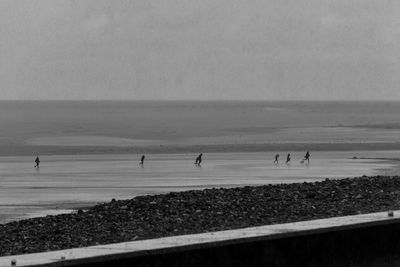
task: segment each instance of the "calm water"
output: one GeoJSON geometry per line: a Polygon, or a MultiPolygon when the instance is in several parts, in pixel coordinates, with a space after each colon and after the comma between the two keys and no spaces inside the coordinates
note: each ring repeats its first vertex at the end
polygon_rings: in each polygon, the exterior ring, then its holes
{"type": "Polygon", "coordinates": [[[32,216],[68,211],[74,207],[90,205],[116,198],[128,198],[138,195],[210,187],[313,181],[328,178],[338,178],[390,173],[397,174],[399,151],[379,151],[380,144],[397,145],[400,134],[400,105],[396,103],[377,103],[233,102],[19,102],[1,101],[0,109],[0,222],[32,216]],[[290,150],[293,160],[290,166],[272,164],[274,153],[280,153],[282,163],[288,152],[287,147],[280,149],[279,144],[301,144],[305,147],[315,144],[346,144],[347,151],[311,151],[312,161],[310,165],[299,164],[305,151],[290,150]],[[245,153],[236,150],[231,153],[205,153],[203,167],[197,168],[192,164],[199,150],[211,145],[218,151],[218,145],[235,146],[239,144],[277,144],[276,151],[245,153]],[[374,152],[366,149],[360,151],[352,150],[353,144],[374,144],[374,152]],[[40,155],[42,161],[40,170],[33,169],[34,155],[40,155]],[[146,151],[146,161],[143,169],[138,163],[142,151],[146,151]],[[162,150],[162,154],[147,152],[156,147],[162,150]],[[190,152],[184,154],[175,152],[183,148],[190,152]],[[351,159],[355,156],[371,159],[351,159]]]}
{"type": "Polygon", "coordinates": [[[384,143],[388,144],[397,143],[400,135],[400,105],[396,102],[345,103],[327,102],[323,103],[303,102],[53,102],[19,102],[1,101],[0,106],[0,155],[60,154],[93,152],[93,148],[103,147],[102,153],[106,153],[108,147],[114,153],[127,148],[137,149],[143,147],[166,147],[166,151],[191,145],[252,144],[313,143],[334,144],[338,143],[353,144],[384,143]]]}

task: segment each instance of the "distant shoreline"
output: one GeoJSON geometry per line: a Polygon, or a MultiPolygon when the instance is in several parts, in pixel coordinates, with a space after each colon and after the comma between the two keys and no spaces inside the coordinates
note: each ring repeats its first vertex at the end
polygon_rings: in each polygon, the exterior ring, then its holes
{"type": "Polygon", "coordinates": [[[22,102],[20,103],[29,102],[38,103],[42,102],[57,103],[70,103],[74,102],[79,103],[79,102],[86,103],[102,103],[106,102],[115,103],[179,103],[228,103],[226,104],[233,103],[262,103],[306,103],[304,104],[314,103],[318,104],[331,103],[358,104],[367,103],[365,104],[378,103],[392,103],[396,104],[400,102],[400,100],[356,100],[309,100],[305,99],[291,100],[281,100],[277,99],[273,100],[245,99],[179,99],[135,99],[0,99],[0,103],[4,103],[9,102],[15,103],[22,102]]]}
{"type": "Polygon", "coordinates": [[[44,146],[40,145],[36,146],[32,145],[4,145],[0,151],[0,156],[21,156],[44,155],[72,155],[79,154],[83,155],[100,154],[139,154],[143,153],[154,154],[168,154],[191,153],[197,153],[200,151],[204,153],[220,152],[221,153],[249,152],[294,151],[380,151],[391,150],[400,150],[400,142],[373,142],[369,143],[281,143],[247,144],[229,144],[207,145],[171,145],[131,146],[124,147],[120,146],[44,146]]]}

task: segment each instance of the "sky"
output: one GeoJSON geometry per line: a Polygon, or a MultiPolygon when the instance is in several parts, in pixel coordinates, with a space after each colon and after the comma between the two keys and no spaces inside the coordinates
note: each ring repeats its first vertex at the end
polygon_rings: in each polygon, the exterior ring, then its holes
{"type": "Polygon", "coordinates": [[[0,99],[123,100],[305,100],[400,100],[400,1],[394,0],[223,0],[108,0],[36,0],[0,0],[0,99]]]}

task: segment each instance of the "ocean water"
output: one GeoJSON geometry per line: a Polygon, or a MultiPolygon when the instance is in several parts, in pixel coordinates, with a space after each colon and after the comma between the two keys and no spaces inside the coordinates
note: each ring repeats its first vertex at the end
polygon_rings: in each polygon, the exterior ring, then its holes
{"type": "Polygon", "coordinates": [[[399,167],[398,137],[400,132],[400,104],[392,102],[349,103],[275,102],[83,102],[0,101],[0,222],[41,215],[68,212],[73,208],[92,205],[96,203],[142,195],[193,189],[310,181],[380,174],[397,174],[399,167]],[[300,163],[307,147],[319,148],[319,145],[329,145],[312,151],[310,165],[300,163]],[[204,161],[201,168],[194,166],[193,161],[199,152],[204,152],[204,161]],[[33,166],[36,154],[41,157],[41,167],[37,170],[33,166]],[[146,154],[145,167],[140,167],[137,163],[142,153],[146,154]],[[287,153],[291,153],[292,161],[290,165],[283,164],[287,153]],[[273,159],[276,153],[280,154],[280,165],[273,165],[273,159]],[[264,147],[254,152],[245,152],[246,144],[252,148],[264,147]],[[272,150],[267,149],[262,145],[274,145],[272,150]],[[347,151],[335,149],[339,145],[347,151]]]}
{"type": "Polygon", "coordinates": [[[217,152],[219,145],[232,146],[244,144],[255,146],[265,144],[312,144],[356,144],[360,147],[371,143],[379,145],[398,145],[400,130],[400,105],[396,102],[233,102],[162,102],[144,101],[120,102],[106,101],[102,102],[16,101],[0,101],[0,155],[7,156],[14,155],[92,153],[125,152],[129,149],[146,151],[150,149],[159,148],[161,152],[167,153],[191,146],[212,145],[217,152]]]}

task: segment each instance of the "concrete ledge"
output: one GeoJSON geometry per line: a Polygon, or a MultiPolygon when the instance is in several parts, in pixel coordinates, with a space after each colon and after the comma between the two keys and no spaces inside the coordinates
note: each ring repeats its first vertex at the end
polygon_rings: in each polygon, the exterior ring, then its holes
{"type": "Polygon", "coordinates": [[[207,233],[162,238],[56,251],[50,252],[0,257],[0,266],[11,266],[11,261],[16,259],[16,266],[131,266],[189,266],[221,265],[228,266],[261,266],[266,263],[272,266],[290,266],[292,262],[297,265],[318,266],[345,266],[351,261],[351,266],[365,266],[366,261],[371,264],[378,263],[370,266],[391,266],[391,262],[397,261],[396,255],[400,255],[400,211],[395,211],[393,217],[388,216],[387,212],[376,213],[283,224],[207,233]]]}

